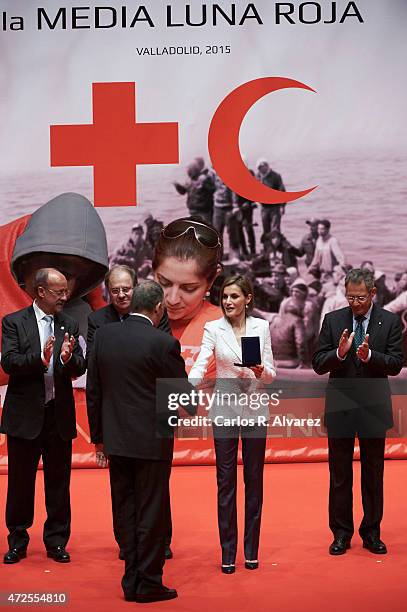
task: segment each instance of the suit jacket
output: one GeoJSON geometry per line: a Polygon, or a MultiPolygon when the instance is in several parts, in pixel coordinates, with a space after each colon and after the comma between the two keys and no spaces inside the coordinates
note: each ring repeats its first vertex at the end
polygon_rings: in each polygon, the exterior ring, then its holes
{"type": "MultiPolygon", "coordinates": [[[[45,410],[45,393],[44,374],[45,370],[41,357],[41,348],[38,327],[33,307],[30,306],[4,317],[2,323],[2,347],[1,364],[5,372],[10,376],[2,415],[1,432],[24,439],[35,439],[40,433],[44,422],[45,410]]],[[[69,440],[76,437],[75,407],[72,386],[72,378],[82,375],[86,369],[86,364],[78,339],[78,323],[65,314],[59,313],[54,316],[54,333],[56,340],[53,353],[54,359],[55,413],[58,432],[62,439],[69,440]],[[65,332],[75,337],[76,341],[71,359],[64,366],[60,361],[60,352],[65,332]]]]}
{"type": "MultiPolygon", "coordinates": [[[[201,350],[195,363],[188,377],[198,384],[203,380],[210,357],[215,353],[216,363],[216,378],[226,378],[244,377],[254,379],[255,375],[250,369],[234,366],[234,362],[242,362],[241,348],[237,341],[231,325],[225,316],[205,324],[201,350]]],[[[269,324],[266,320],[250,316],[246,320],[246,336],[260,336],[260,350],[264,370],[260,380],[265,383],[271,382],[276,375],[271,347],[269,324]]]]}
{"type": "MultiPolygon", "coordinates": [[[[104,325],[115,322],[120,322],[119,314],[112,304],[108,304],[102,308],[89,314],[88,319],[87,346],[87,357],[89,357],[91,351],[96,330],[104,325]]],[[[158,328],[170,334],[171,334],[171,330],[169,324],[167,312],[165,311],[158,328]]]]}
{"type": "Polygon", "coordinates": [[[121,323],[114,323],[101,327],[95,335],[89,362],[87,388],[87,408],[92,443],[103,443],[105,452],[109,455],[116,455],[151,460],[172,460],[173,436],[172,428],[167,427],[164,435],[161,428],[170,415],[167,405],[162,406],[157,401],[156,378],[177,379],[184,383],[183,389],[189,390],[184,361],[181,356],[179,342],[171,336],[153,327],[147,318],[133,315],[121,323]]]}
{"type": "MultiPolygon", "coordinates": [[[[269,323],[262,319],[250,316],[246,320],[246,336],[260,336],[260,351],[264,368],[261,378],[257,380],[254,374],[249,368],[235,366],[234,362],[242,362],[242,355],[241,348],[237,341],[231,325],[225,316],[205,324],[201,350],[196,361],[189,374],[189,380],[195,385],[200,384],[204,378],[210,358],[214,353],[216,362],[216,391],[223,393],[237,393],[254,392],[265,384],[272,382],[276,375],[276,370],[274,366],[270,338],[269,323]]],[[[227,405],[223,403],[214,403],[210,413],[212,418],[221,415],[227,417],[238,414],[246,416],[251,415],[250,410],[243,410],[241,405],[227,405]]],[[[256,409],[256,416],[262,415],[268,417],[268,406],[263,406],[264,410],[256,409]]]]}
{"type": "Polygon", "coordinates": [[[388,375],[397,375],[402,368],[403,358],[401,339],[401,325],[399,317],[382,309],[378,305],[373,305],[367,330],[371,352],[371,357],[368,363],[363,363],[358,359],[353,346],[343,361],[339,360],[336,353],[340,338],[344,329],[353,330],[352,310],[349,306],[329,313],[324,318],[319,338],[319,344],[312,361],[314,370],[319,374],[330,372],[326,393],[325,412],[325,421],[330,435],[340,437],[352,434],[355,429],[367,437],[380,437],[385,435],[385,431],[393,426],[393,422],[390,387],[388,380],[388,375]]]}

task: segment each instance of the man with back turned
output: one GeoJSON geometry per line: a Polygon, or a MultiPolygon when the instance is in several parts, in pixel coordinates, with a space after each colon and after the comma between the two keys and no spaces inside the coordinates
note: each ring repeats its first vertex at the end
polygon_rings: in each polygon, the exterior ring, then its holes
{"type": "Polygon", "coordinates": [[[373,273],[365,269],[351,269],[345,277],[346,297],[350,306],[329,313],[325,316],[320,333],[318,348],[313,357],[313,368],[319,374],[330,372],[326,393],[325,416],[328,438],[330,480],[329,503],[329,525],[335,537],[328,551],[333,555],[343,555],[349,547],[354,530],[352,506],[352,466],[355,437],[358,436],[360,449],[362,501],[364,514],[359,529],[364,548],[375,554],[385,554],[388,548],[380,538],[380,528],[383,512],[383,478],[385,441],[386,431],[393,426],[390,386],[387,376],[399,374],[403,364],[401,325],[399,317],[382,309],[372,302],[376,292],[373,273]]]}
{"type": "Polygon", "coordinates": [[[125,556],[125,572],[122,583],[125,599],[142,603],[176,598],[177,590],[164,587],[162,583],[162,569],[164,564],[168,481],[170,473],[173,447],[172,431],[168,436],[160,436],[157,402],[156,378],[186,380],[185,364],[181,356],[179,342],[168,334],[157,329],[163,314],[163,291],[156,282],[147,281],[134,288],[130,316],[124,321],[103,326],[96,331],[88,366],[87,408],[92,442],[103,446],[103,452],[109,456],[112,486],[116,502],[113,507],[119,538],[125,556]]]}
{"type": "MultiPolygon", "coordinates": [[[[109,304],[98,310],[91,313],[88,318],[87,349],[87,359],[89,360],[92,349],[94,336],[98,328],[111,323],[122,322],[128,318],[130,310],[134,288],[137,284],[137,277],[135,271],[131,268],[125,265],[114,265],[108,271],[105,276],[105,285],[109,295],[109,304]]],[[[169,493],[168,489],[167,516],[166,548],[165,559],[171,559],[173,555],[170,547],[172,535],[172,520],[169,493]]],[[[115,494],[115,489],[111,482],[112,513],[113,519],[113,529],[115,538],[119,546],[119,558],[124,561],[124,553],[121,546],[118,529],[115,521],[118,514],[114,508],[116,503],[115,494]]],[[[159,329],[170,334],[171,332],[166,311],[165,310],[163,316],[158,326],[159,329]]],[[[97,444],[96,449],[96,458],[103,457],[97,444]]],[[[109,475],[111,481],[110,464],[109,466],[109,475]]],[[[99,465],[104,466],[103,459],[99,465]]]]}

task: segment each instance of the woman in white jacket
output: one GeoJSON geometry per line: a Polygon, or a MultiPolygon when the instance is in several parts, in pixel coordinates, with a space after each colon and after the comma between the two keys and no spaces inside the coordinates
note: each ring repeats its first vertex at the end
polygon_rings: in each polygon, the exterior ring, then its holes
{"type": "Polygon", "coordinates": [[[221,290],[221,305],[224,316],[205,325],[200,353],[189,375],[189,381],[198,386],[204,378],[210,358],[214,355],[216,362],[216,380],[215,395],[218,401],[212,406],[210,414],[213,426],[218,490],[218,520],[222,557],[222,572],[228,574],[234,573],[237,544],[237,516],[236,501],[237,479],[237,455],[239,438],[241,434],[245,489],[245,528],[244,539],[245,567],[249,569],[258,569],[258,552],[263,493],[263,471],[267,431],[268,403],[259,405],[259,393],[265,393],[263,385],[271,382],[276,376],[272,353],[268,321],[250,316],[253,306],[253,289],[249,280],[241,275],[226,278],[221,290]],[[260,342],[261,364],[250,367],[241,367],[233,364],[242,362],[241,337],[258,335],[260,342]],[[233,402],[219,401],[219,397],[229,397],[235,398],[233,402]]]}

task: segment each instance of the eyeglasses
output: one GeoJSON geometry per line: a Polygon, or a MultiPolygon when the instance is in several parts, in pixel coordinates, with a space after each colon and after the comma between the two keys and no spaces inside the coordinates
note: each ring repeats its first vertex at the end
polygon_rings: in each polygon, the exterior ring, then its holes
{"type": "Polygon", "coordinates": [[[185,219],[180,219],[168,224],[161,232],[164,238],[171,239],[176,239],[186,234],[190,231],[192,231],[197,241],[203,246],[210,248],[216,248],[222,246],[218,232],[213,228],[197,221],[185,219]]]}
{"type": "Polygon", "coordinates": [[[121,292],[126,295],[130,293],[132,289],[132,287],[117,287],[119,288],[115,288],[109,289],[109,292],[113,295],[119,295],[121,292]]]}
{"type": "Polygon", "coordinates": [[[68,297],[70,293],[71,292],[67,289],[63,289],[56,291],[51,289],[47,287],[44,287],[44,289],[57,297],[68,297]]]}
{"type": "Polygon", "coordinates": [[[350,304],[356,301],[360,303],[363,303],[367,301],[370,296],[370,294],[366,296],[346,296],[346,298],[350,304]]]}

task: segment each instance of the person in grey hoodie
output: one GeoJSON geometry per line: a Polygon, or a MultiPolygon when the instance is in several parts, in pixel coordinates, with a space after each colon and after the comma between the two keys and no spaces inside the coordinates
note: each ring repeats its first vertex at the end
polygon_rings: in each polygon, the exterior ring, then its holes
{"type": "Polygon", "coordinates": [[[46,267],[56,268],[68,279],[69,299],[64,311],[79,322],[79,334],[86,339],[87,317],[91,310],[89,304],[81,298],[101,283],[108,268],[108,255],[105,229],[97,212],[89,200],[80,194],[72,193],[64,193],[52,199],[33,213],[23,233],[17,238],[11,260],[11,271],[19,286],[32,297],[34,296],[33,281],[37,270],[46,267]]]}

